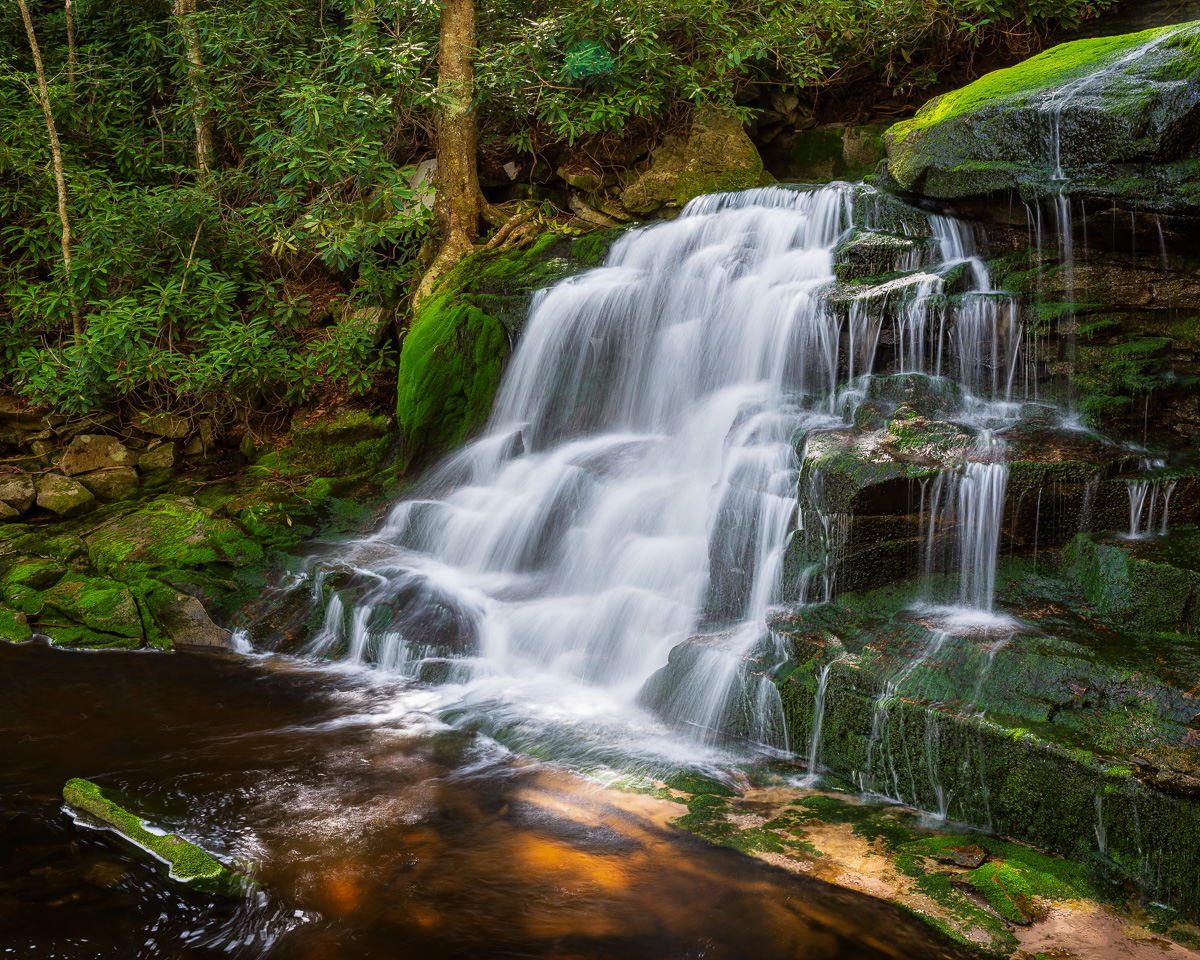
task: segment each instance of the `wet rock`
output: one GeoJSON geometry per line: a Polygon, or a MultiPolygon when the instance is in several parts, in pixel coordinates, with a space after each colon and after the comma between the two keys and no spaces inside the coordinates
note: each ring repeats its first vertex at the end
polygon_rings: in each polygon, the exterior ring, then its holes
{"type": "Polygon", "coordinates": [[[32,507],[36,500],[36,491],[33,479],[23,475],[0,476],[0,501],[14,512],[10,516],[18,516],[24,513],[32,507]]]}
{"type": "Polygon", "coordinates": [[[37,505],[65,518],[78,516],[94,508],[96,504],[94,496],[79,482],[71,478],[55,474],[49,474],[39,478],[35,483],[37,505]]]}
{"type": "Polygon", "coordinates": [[[79,475],[77,480],[91,492],[96,499],[106,503],[130,499],[136,496],[140,490],[140,478],[137,470],[132,467],[121,467],[101,470],[79,475]]]}
{"type": "Polygon", "coordinates": [[[59,463],[60,470],[67,476],[91,472],[104,469],[122,467],[132,467],[136,461],[136,457],[127,447],[113,436],[82,434],[73,439],[65,450],[59,463]]]}
{"type": "Polygon", "coordinates": [[[748,188],[759,184],[763,171],[762,161],[739,120],[711,110],[697,115],[688,138],[669,138],[653,155],[650,168],[637,176],[625,187],[620,196],[622,206],[634,214],[649,213],[663,207],[680,208],[701,194],[748,188]]]}
{"type": "Polygon", "coordinates": [[[1193,42],[1200,33],[1200,24],[1194,23],[1116,37],[1081,40],[1061,45],[1009,69],[990,73],[969,86],[929,101],[913,119],[896,124],[886,134],[890,174],[903,188],[938,198],[960,198],[1067,179],[1074,190],[1102,196],[1125,197],[1135,192],[1139,206],[1170,211],[1200,206],[1200,172],[1194,160],[1200,135],[1200,91],[1193,42]]]}
{"type": "Polygon", "coordinates": [[[878,231],[856,230],[836,248],[834,256],[834,271],[839,281],[851,281],[894,272],[915,270],[932,260],[933,255],[937,250],[936,242],[932,238],[904,236],[878,231]]]}
{"type": "Polygon", "coordinates": [[[144,471],[174,468],[178,462],[178,451],[176,445],[171,442],[166,442],[151,447],[141,454],[137,462],[138,467],[144,471]]]}
{"type": "Polygon", "coordinates": [[[231,645],[231,633],[214,623],[199,600],[186,594],[170,591],[154,595],[149,598],[150,607],[164,630],[176,646],[187,646],[229,649],[231,645]]]}

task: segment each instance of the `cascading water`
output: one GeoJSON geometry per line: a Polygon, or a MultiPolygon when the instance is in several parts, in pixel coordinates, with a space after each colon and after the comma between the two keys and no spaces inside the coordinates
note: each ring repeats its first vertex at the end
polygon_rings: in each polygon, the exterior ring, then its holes
{"type": "MultiPolygon", "coordinates": [[[[681,728],[702,741],[720,733],[787,750],[781,707],[768,667],[781,659],[764,625],[769,606],[779,601],[784,553],[797,521],[798,438],[844,423],[831,412],[846,381],[886,369],[940,376],[944,367],[968,389],[1003,399],[1012,394],[1022,338],[1010,302],[994,290],[966,230],[950,218],[926,217],[945,260],[893,293],[870,289],[846,311],[832,304],[834,249],[852,225],[872,227],[882,201],[871,189],[840,184],[816,190],[766,188],[697,199],[674,221],[624,234],[601,267],[538,294],[484,436],[442,464],[427,484],[428,495],[399,504],[376,535],[347,545],[327,567],[334,592],[308,654],[344,657],[444,683],[437,693],[447,714],[475,716],[520,742],[553,740],[592,759],[677,752],[681,728]],[[878,314],[867,305],[903,295],[892,354],[880,346],[878,314]],[[948,324],[941,276],[956,270],[965,291],[956,321],[948,324]],[[674,647],[671,683],[655,682],[674,647]],[[685,657],[678,645],[702,632],[685,657]]],[[[963,535],[963,601],[989,610],[1005,475],[1001,465],[968,463],[955,498],[963,535]]]]}

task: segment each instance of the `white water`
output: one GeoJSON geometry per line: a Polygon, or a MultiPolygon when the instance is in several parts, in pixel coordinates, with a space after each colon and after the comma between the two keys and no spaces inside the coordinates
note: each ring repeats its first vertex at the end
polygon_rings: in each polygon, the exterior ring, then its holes
{"type": "MultiPolygon", "coordinates": [[[[601,763],[611,756],[705,756],[697,745],[729,732],[764,747],[788,750],[778,693],[766,670],[778,658],[764,623],[780,593],[783,555],[797,522],[797,437],[843,424],[831,411],[848,378],[880,372],[950,373],[969,389],[1009,398],[1019,366],[1020,331],[1007,298],[996,294],[966,230],[949,218],[928,218],[946,263],[906,287],[890,356],[880,348],[880,316],[871,309],[836,310],[829,301],[834,245],[856,220],[870,225],[876,200],[869,189],[835,185],[807,192],[773,187],[698,199],[674,221],[624,234],[602,267],[560,284],[537,297],[485,434],[437,468],[424,497],[399,504],[376,535],[347,545],[329,568],[337,587],[307,651],[423,677],[440,670],[443,710],[480,719],[520,743],[555,744],[601,763]],[[968,289],[954,323],[939,300],[941,270],[963,265],[968,289]],[[705,634],[665,689],[650,682],[680,642],[705,634]]],[[[990,611],[1006,471],[1003,465],[967,463],[953,498],[962,547],[962,603],[990,611]]]]}

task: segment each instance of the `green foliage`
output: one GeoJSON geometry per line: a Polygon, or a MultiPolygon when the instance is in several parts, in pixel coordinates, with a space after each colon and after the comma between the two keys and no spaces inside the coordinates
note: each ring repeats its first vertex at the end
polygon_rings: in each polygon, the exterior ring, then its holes
{"type": "Polygon", "coordinates": [[[431,217],[407,183],[413,169],[393,157],[394,103],[412,76],[403,51],[380,52],[375,31],[348,25],[333,3],[323,24],[316,6],[283,0],[258,0],[252,4],[203,6],[193,19],[205,66],[193,84],[180,26],[170,18],[170,4],[76,3],[81,65],[74,98],[66,90],[63,24],[59,8],[35,11],[63,150],[75,242],[72,276],[62,275],[55,196],[41,111],[30,93],[32,67],[13,5],[0,14],[0,122],[6,130],[0,160],[0,375],[33,402],[78,415],[115,400],[139,406],[192,406],[227,414],[266,404],[294,404],[321,387],[361,393],[387,361],[363,326],[333,322],[329,302],[393,305],[400,298],[431,217]],[[203,180],[195,175],[193,107],[206,107],[217,137],[213,172],[203,180]],[[71,289],[84,307],[84,334],[77,340],[69,335],[68,302],[71,289]]]}

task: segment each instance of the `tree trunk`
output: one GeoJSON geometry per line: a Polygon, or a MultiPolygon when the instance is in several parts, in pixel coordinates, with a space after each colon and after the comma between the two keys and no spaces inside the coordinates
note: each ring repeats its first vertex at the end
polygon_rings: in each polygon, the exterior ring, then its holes
{"type": "Polygon", "coordinates": [[[470,251],[479,235],[480,220],[484,207],[476,166],[476,125],[473,107],[475,26],[474,0],[444,0],[440,21],[436,195],[434,208],[442,239],[441,249],[420,283],[415,299],[417,305],[425,298],[439,279],[470,251]]]}
{"type": "Polygon", "coordinates": [[[77,61],[77,55],[73,15],[72,0],[65,0],[65,10],[68,45],[68,93],[70,97],[74,98],[77,61]]]}
{"type": "Polygon", "coordinates": [[[199,36],[191,20],[195,10],[195,0],[175,0],[174,12],[187,46],[189,66],[188,73],[192,96],[192,112],[195,131],[195,151],[198,176],[203,179],[210,173],[213,148],[213,135],[212,120],[206,99],[201,92],[202,77],[204,66],[199,36]]]}
{"type": "Polygon", "coordinates": [[[66,182],[63,167],[61,147],[53,115],[45,73],[33,25],[26,0],[18,0],[34,62],[38,84],[39,98],[46,123],[56,185],[58,209],[61,226],[61,249],[66,278],[69,306],[75,340],[82,338],[82,324],[73,285],[71,250],[71,232],[67,206],[66,182]]]}

